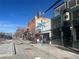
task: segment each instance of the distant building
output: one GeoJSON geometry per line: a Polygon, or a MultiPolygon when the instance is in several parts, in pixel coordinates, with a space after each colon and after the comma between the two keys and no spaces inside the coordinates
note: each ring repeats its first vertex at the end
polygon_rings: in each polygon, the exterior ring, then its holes
{"type": "Polygon", "coordinates": [[[39,17],[35,16],[33,20],[29,22],[28,27],[30,31],[30,32],[35,33],[35,34],[40,32],[40,30],[42,35],[43,33],[44,38],[47,38],[47,40],[51,40],[49,39],[51,36],[51,19],[39,17]]]}
{"type": "Polygon", "coordinates": [[[15,35],[17,37],[23,38],[22,37],[25,30],[24,28],[17,28],[15,35]]]}
{"type": "Polygon", "coordinates": [[[35,32],[35,28],[36,24],[35,19],[36,18],[32,19],[33,20],[28,23],[28,25],[29,31],[33,33],[35,32]]]}
{"type": "Polygon", "coordinates": [[[35,28],[36,32],[42,31],[41,32],[41,33],[43,36],[44,39],[45,37],[47,41],[50,41],[51,35],[51,19],[40,17],[39,18],[36,16],[35,15],[36,25],[36,30],[35,28]]]}

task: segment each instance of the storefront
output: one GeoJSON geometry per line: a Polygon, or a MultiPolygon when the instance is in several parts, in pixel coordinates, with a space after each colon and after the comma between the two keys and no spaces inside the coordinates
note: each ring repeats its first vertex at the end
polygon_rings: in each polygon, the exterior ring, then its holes
{"type": "Polygon", "coordinates": [[[73,24],[75,32],[74,36],[76,36],[76,38],[73,43],[73,47],[76,48],[78,48],[79,50],[79,6],[77,7],[73,9],[72,8],[73,18],[73,24]]]}
{"type": "Polygon", "coordinates": [[[52,43],[60,45],[62,45],[61,34],[61,16],[59,15],[57,16],[53,18],[52,17],[51,23],[52,35],[52,43]]]}
{"type": "MultiPolygon", "coordinates": [[[[59,44],[62,44],[63,46],[64,42],[63,41],[64,41],[63,35],[65,34],[63,33],[64,31],[62,31],[62,29],[61,29],[62,25],[61,25],[64,22],[65,19],[64,18],[68,18],[66,19],[67,20],[67,23],[69,23],[69,25],[68,24],[66,26],[63,26],[63,27],[66,27],[68,25],[69,27],[65,29],[65,28],[64,29],[66,31],[66,34],[68,34],[69,35],[69,32],[70,32],[71,38],[70,39],[72,39],[69,41],[69,44],[73,45],[69,47],[78,48],[79,49],[79,0],[69,0],[69,1],[67,1],[67,6],[66,5],[65,3],[55,9],[56,10],[56,15],[55,18],[52,18],[51,25],[52,25],[51,27],[52,27],[52,40],[54,43],[59,45],[59,44]],[[63,17],[64,16],[64,14],[63,15],[62,14],[64,12],[65,9],[68,9],[69,10],[69,16],[67,16],[67,14],[65,15],[65,17],[63,17]],[[69,30],[68,32],[67,30],[69,30]],[[66,7],[68,7],[66,8],[66,7]],[[57,12],[59,12],[57,13],[57,12]],[[61,16],[59,17],[59,16],[61,16]],[[61,15],[62,15],[62,16],[61,15]],[[67,19],[68,19],[68,20],[67,19]],[[70,42],[71,41],[71,42],[70,42]]],[[[66,36],[66,39],[69,39],[67,38],[68,36],[66,36]]],[[[68,41],[67,41],[68,42],[68,41]]],[[[68,44],[67,45],[68,45],[68,44]]]]}

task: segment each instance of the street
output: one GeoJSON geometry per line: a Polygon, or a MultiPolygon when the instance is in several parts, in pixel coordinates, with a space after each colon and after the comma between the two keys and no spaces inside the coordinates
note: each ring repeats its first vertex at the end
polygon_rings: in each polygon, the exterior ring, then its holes
{"type": "Polygon", "coordinates": [[[13,43],[15,42],[11,41],[7,44],[7,41],[10,41],[8,40],[7,39],[6,43],[1,45],[0,48],[0,59],[28,59],[23,50],[20,46],[16,45],[16,49],[17,53],[15,56],[14,45],[13,43]]]}
{"type": "Polygon", "coordinates": [[[0,59],[79,59],[79,0],[0,0],[0,59]]]}
{"type": "Polygon", "coordinates": [[[5,41],[10,43],[8,43],[2,44],[0,47],[0,59],[66,59],[64,58],[71,59],[79,59],[79,55],[74,53],[59,49],[53,46],[53,47],[50,46],[46,44],[43,46],[42,46],[39,44],[33,44],[29,42],[31,41],[24,41],[20,39],[18,40],[14,39],[16,40],[9,40],[5,41]],[[15,45],[15,50],[14,47],[14,43],[15,45]],[[16,53],[15,55],[15,51],[16,49],[16,53]]]}
{"type": "MultiPolygon", "coordinates": [[[[64,58],[71,59],[79,59],[79,55],[71,52],[60,49],[56,48],[53,44],[52,48],[49,44],[44,44],[42,47],[41,44],[37,43],[39,44],[29,44],[30,42],[28,40],[26,41],[22,41],[20,38],[20,42],[22,42],[26,44],[25,46],[28,46],[30,45],[32,47],[30,48],[31,47],[28,48],[26,47],[26,51],[27,50],[29,55],[27,56],[31,57],[29,56],[33,56],[31,59],[34,57],[35,59],[35,56],[40,57],[42,59],[66,59],[64,58]],[[30,50],[30,51],[29,52],[29,50],[30,50]],[[28,43],[28,44],[27,44],[27,43],[28,43]]],[[[23,43],[22,45],[24,46],[23,43]]]]}
{"type": "MultiPolygon", "coordinates": [[[[56,59],[58,59],[56,57],[51,55],[52,54],[47,53],[36,48],[31,45],[26,45],[29,43],[21,44],[21,42],[17,41],[15,41],[16,50],[16,54],[15,55],[13,51],[13,53],[9,52],[12,53],[4,56],[1,56],[0,59],[32,59],[39,58],[48,59],[50,56],[50,59],[53,59],[51,58],[56,59]],[[38,52],[38,53],[37,54],[37,52],[38,52]]],[[[8,49],[3,48],[6,50],[8,49]]],[[[11,43],[13,43],[12,41],[11,43]]],[[[6,43],[5,45],[7,45],[6,43]]],[[[11,46],[12,46],[12,45],[11,44],[11,46]]],[[[1,48],[1,50],[2,50],[2,49],[1,48]]],[[[1,52],[1,51],[0,50],[0,52],[1,52]]],[[[5,54],[5,53],[4,52],[4,54],[5,54]]]]}
{"type": "MultiPolygon", "coordinates": [[[[51,54],[41,50],[37,48],[30,44],[28,43],[30,42],[23,42],[23,44],[18,45],[23,48],[22,49],[25,51],[25,52],[29,59],[33,59],[37,58],[44,59],[57,59],[56,56],[51,55],[51,54]]],[[[21,40],[20,43],[22,42],[21,40]]],[[[16,42],[16,44],[17,44],[17,43],[16,42]]]]}

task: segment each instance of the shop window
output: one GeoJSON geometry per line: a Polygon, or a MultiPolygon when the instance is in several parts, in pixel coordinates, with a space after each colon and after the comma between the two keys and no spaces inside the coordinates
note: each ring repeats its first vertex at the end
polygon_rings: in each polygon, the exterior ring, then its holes
{"type": "Polygon", "coordinates": [[[65,4],[61,6],[60,8],[60,12],[61,14],[63,10],[64,12],[65,7],[65,4]]]}
{"type": "Polygon", "coordinates": [[[70,8],[76,6],[76,0],[72,0],[69,2],[69,6],[70,8]]]}
{"type": "Polygon", "coordinates": [[[59,8],[57,8],[54,13],[55,13],[55,17],[56,16],[60,14],[60,12],[59,8]]]}
{"type": "Polygon", "coordinates": [[[77,4],[79,4],[79,0],[77,0],[77,4]]]}

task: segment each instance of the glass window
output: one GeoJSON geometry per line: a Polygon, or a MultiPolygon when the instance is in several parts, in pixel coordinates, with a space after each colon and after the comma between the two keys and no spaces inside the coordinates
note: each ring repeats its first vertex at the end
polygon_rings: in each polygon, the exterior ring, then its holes
{"type": "Polygon", "coordinates": [[[77,0],[77,4],[79,4],[79,0],[77,0]]]}
{"type": "Polygon", "coordinates": [[[62,12],[65,8],[65,4],[61,6],[60,9],[60,13],[62,13],[62,12]]]}
{"type": "Polygon", "coordinates": [[[76,0],[71,0],[69,3],[69,7],[73,7],[76,6],[76,0]]]}
{"type": "Polygon", "coordinates": [[[56,16],[60,14],[60,11],[58,7],[55,11],[55,14],[56,16]]]}

